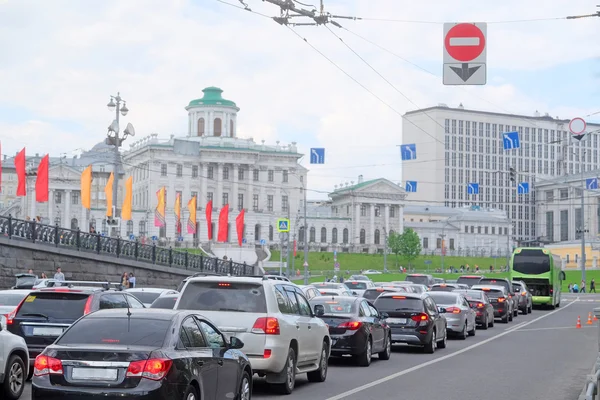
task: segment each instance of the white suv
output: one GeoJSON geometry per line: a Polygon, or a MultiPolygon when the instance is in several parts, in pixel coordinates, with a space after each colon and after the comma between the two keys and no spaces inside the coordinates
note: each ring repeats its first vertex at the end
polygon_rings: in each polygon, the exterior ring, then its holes
{"type": "Polygon", "coordinates": [[[314,382],[322,382],[326,380],[330,347],[330,339],[328,327],[321,319],[315,316],[301,289],[293,283],[258,277],[203,276],[188,279],[174,308],[196,310],[215,323],[224,334],[237,337],[245,343],[242,350],[249,358],[253,371],[260,376],[265,376],[268,383],[275,385],[280,392],[288,395],[294,390],[296,374],[307,373],[308,380],[314,382]]]}
{"type": "Polygon", "coordinates": [[[29,360],[27,346],[23,338],[9,332],[6,328],[6,318],[2,315],[0,319],[0,398],[4,399],[13,400],[19,399],[23,392],[28,374],[29,364],[29,360]]]}

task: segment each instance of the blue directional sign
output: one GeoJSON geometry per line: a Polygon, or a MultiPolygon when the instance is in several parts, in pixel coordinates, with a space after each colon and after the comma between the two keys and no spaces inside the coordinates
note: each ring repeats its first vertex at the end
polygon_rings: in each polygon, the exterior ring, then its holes
{"type": "Polygon", "coordinates": [[[404,144],[400,146],[401,154],[401,158],[403,161],[410,160],[415,160],[417,155],[416,150],[416,144],[404,144]]]}
{"type": "Polygon", "coordinates": [[[586,189],[591,190],[597,190],[598,188],[598,178],[594,177],[596,178],[592,178],[586,179],[586,189]]]}
{"type": "Polygon", "coordinates": [[[417,192],[417,181],[406,181],[405,190],[405,191],[409,193],[413,193],[417,192]]]}
{"type": "Polygon", "coordinates": [[[152,239],[154,241],[158,240],[158,237],[156,236],[152,236],[151,240],[152,239]]]}
{"type": "Polygon", "coordinates": [[[310,164],[324,164],[325,158],[325,148],[311,148],[310,151],[310,164]]]}
{"type": "Polygon", "coordinates": [[[243,244],[246,244],[246,238],[243,238],[242,241],[243,244]]]}
{"type": "Polygon", "coordinates": [[[518,194],[529,194],[529,183],[527,182],[522,182],[518,184],[517,190],[518,194]]]}
{"type": "Polygon", "coordinates": [[[266,243],[267,245],[267,241],[264,239],[260,239],[260,244],[264,246],[266,243]]]}
{"type": "Polygon", "coordinates": [[[426,260],[425,259],[424,264],[428,265],[432,264],[432,261],[430,260],[426,260]]]}
{"type": "Polygon", "coordinates": [[[183,236],[179,236],[178,239],[178,241],[182,242],[184,240],[183,236]]]}
{"type": "Polygon", "coordinates": [[[134,239],[135,241],[135,235],[131,234],[130,236],[129,234],[129,239],[133,241],[134,239]]]}
{"type": "Polygon", "coordinates": [[[510,132],[506,133],[503,133],[503,146],[504,150],[517,149],[520,147],[519,133],[517,132],[510,132]]]}
{"type": "Polygon", "coordinates": [[[467,187],[467,193],[471,195],[478,195],[479,193],[479,183],[469,183],[467,187]]]}

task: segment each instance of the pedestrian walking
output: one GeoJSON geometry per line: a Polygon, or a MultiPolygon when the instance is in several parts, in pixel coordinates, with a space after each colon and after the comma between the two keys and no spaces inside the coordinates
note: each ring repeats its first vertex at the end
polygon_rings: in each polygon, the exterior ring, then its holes
{"type": "Polygon", "coordinates": [[[130,272],[129,277],[129,282],[130,288],[135,288],[136,283],[136,279],[133,272],[130,272]]]}
{"type": "Polygon", "coordinates": [[[47,275],[43,272],[42,271],[40,278],[41,279],[48,279],[47,275]]]}
{"type": "Polygon", "coordinates": [[[590,294],[592,292],[596,293],[595,284],[595,279],[593,278],[590,283],[590,292],[589,290],[590,294]]]}
{"type": "Polygon", "coordinates": [[[129,288],[129,280],[127,272],[124,272],[122,276],[121,282],[121,286],[125,288],[129,288]]]}
{"type": "Polygon", "coordinates": [[[581,282],[580,293],[585,293],[585,284],[586,286],[585,280],[582,280],[581,282]]]}
{"type": "Polygon", "coordinates": [[[57,267],[56,270],[56,272],[54,276],[54,279],[58,281],[65,281],[65,276],[62,272],[61,267],[57,267]]]}

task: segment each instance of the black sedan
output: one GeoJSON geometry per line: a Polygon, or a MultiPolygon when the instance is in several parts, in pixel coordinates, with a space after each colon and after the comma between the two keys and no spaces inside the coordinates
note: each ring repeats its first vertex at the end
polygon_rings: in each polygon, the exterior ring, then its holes
{"type": "Polygon", "coordinates": [[[482,291],[478,290],[470,290],[458,289],[453,291],[463,294],[476,313],[476,323],[484,330],[494,326],[494,308],[486,294],[482,291]]]}
{"type": "Polygon", "coordinates": [[[318,317],[328,324],[331,341],[331,356],[353,355],[360,366],[367,366],[371,364],[372,354],[378,354],[379,359],[389,360],[391,353],[391,335],[389,326],[385,322],[385,316],[380,313],[363,298],[351,297],[316,297],[309,302],[318,317]]]}
{"type": "Polygon", "coordinates": [[[175,399],[193,400],[202,399],[250,399],[252,388],[252,372],[248,358],[239,350],[244,344],[234,336],[229,342],[208,320],[192,311],[155,309],[114,309],[95,312],[78,320],[36,358],[32,383],[32,399],[72,400],[91,399],[105,400],[131,398],[142,400],[175,399]]]}

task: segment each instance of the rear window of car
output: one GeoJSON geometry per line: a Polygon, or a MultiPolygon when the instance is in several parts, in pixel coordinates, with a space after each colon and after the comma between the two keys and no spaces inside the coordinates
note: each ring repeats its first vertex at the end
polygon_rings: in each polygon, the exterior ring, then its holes
{"type": "Polygon", "coordinates": [[[356,302],[352,300],[339,299],[341,300],[328,300],[324,301],[320,300],[313,300],[310,302],[312,309],[316,305],[323,305],[324,309],[326,315],[337,314],[352,314],[356,312],[356,302]]]}
{"type": "Polygon", "coordinates": [[[456,290],[455,293],[460,293],[469,301],[479,301],[483,300],[483,294],[481,291],[475,290],[464,291],[456,290]]]}
{"type": "Polygon", "coordinates": [[[495,279],[485,278],[480,280],[479,284],[482,285],[492,285],[505,287],[506,289],[510,291],[510,285],[507,281],[498,279],[499,280],[495,279]]]}
{"type": "Polygon", "coordinates": [[[455,288],[456,287],[444,284],[442,285],[436,285],[432,286],[431,291],[451,291],[455,289],[455,288]]]}
{"type": "Polygon", "coordinates": [[[437,304],[455,304],[457,301],[457,297],[455,294],[444,292],[431,292],[430,295],[436,303],[437,304]]]}
{"type": "Polygon", "coordinates": [[[146,319],[134,318],[130,319],[126,318],[96,318],[83,318],[75,324],[69,329],[58,339],[57,344],[61,345],[82,344],[106,344],[140,346],[154,346],[158,347],[162,346],[168,330],[172,323],[168,320],[146,319]]]}
{"type": "Polygon", "coordinates": [[[263,313],[267,312],[264,289],[262,285],[250,283],[226,282],[190,282],[184,291],[180,296],[180,301],[177,309],[220,311],[263,313]]]}
{"type": "Polygon", "coordinates": [[[406,281],[409,281],[418,284],[428,285],[430,282],[428,277],[426,276],[409,275],[407,276],[406,277],[406,281]]]}
{"type": "Polygon", "coordinates": [[[409,298],[402,296],[393,296],[387,297],[378,297],[375,302],[375,307],[380,311],[386,312],[387,311],[405,311],[403,310],[422,312],[423,310],[423,300],[419,299],[409,298]]]}
{"type": "Polygon", "coordinates": [[[477,290],[481,290],[490,298],[496,298],[500,297],[504,295],[503,291],[502,291],[498,289],[479,289],[477,290]]]}
{"type": "Polygon", "coordinates": [[[340,289],[341,287],[341,285],[336,283],[322,283],[320,284],[313,285],[318,289],[340,289]]]}
{"type": "Polygon", "coordinates": [[[154,302],[160,295],[160,293],[145,292],[131,291],[129,293],[136,297],[140,301],[145,304],[150,304],[154,302]]]}
{"type": "Polygon", "coordinates": [[[349,281],[351,282],[346,281],[345,284],[349,289],[354,289],[363,290],[367,288],[367,283],[363,281],[364,282],[354,281],[349,281]]]}
{"type": "Polygon", "coordinates": [[[368,289],[370,290],[366,290],[363,295],[364,298],[369,300],[373,300],[377,299],[382,293],[394,292],[391,290],[376,290],[368,289]]]}
{"type": "Polygon", "coordinates": [[[20,302],[26,296],[22,294],[6,293],[0,293],[0,306],[17,306],[20,302]]]}
{"type": "Polygon", "coordinates": [[[464,284],[466,284],[470,286],[477,284],[483,278],[479,277],[460,277],[457,279],[457,283],[464,284]]]}
{"type": "Polygon", "coordinates": [[[177,300],[177,297],[160,297],[154,301],[149,308],[169,309],[173,309],[175,304],[177,300]]]}
{"type": "Polygon", "coordinates": [[[89,296],[88,294],[57,292],[34,292],[27,296],[17,314],[16,318],[40,317],[44,316],[51,320],[75,320],[79,318],[83,315],[86,302],[89,296]]]}

